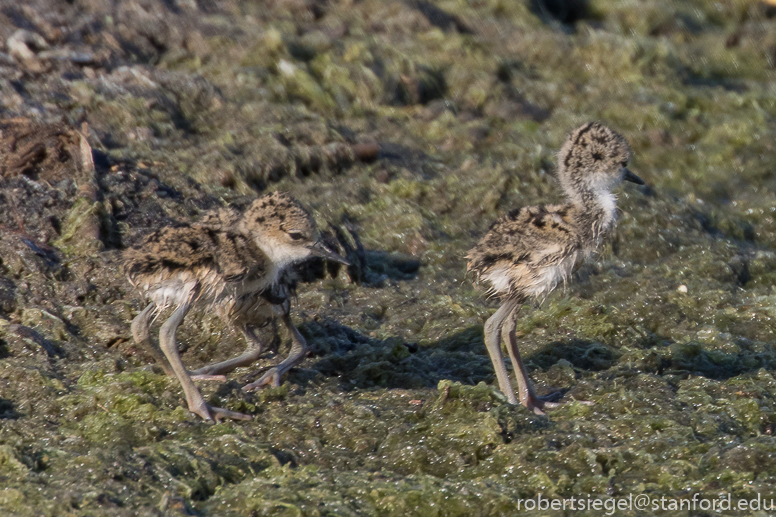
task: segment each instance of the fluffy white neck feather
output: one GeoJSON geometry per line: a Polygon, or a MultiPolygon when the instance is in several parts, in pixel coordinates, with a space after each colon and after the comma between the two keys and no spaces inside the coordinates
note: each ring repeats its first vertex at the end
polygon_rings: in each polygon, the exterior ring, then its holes
{"type": "Polygon", "coordinates": [[[271,273],[268,279],[270,285],[276,283],[279,275],[285,268],[308,257],[310,253],[306,247],[300,246],[292,246],[284,243],[274,242],[268,242],[265,240],[257,240],[257,244],[270,260],[272,264],[271,268],[271,273]]]}
{"type": "Polygon", "coordinates": [[[604,214],[602,225],[603,228],[608,228],[616,219],[617,214],[616,197],[614,194],[607,190],[596,193],[596,200],[604,214]]]}

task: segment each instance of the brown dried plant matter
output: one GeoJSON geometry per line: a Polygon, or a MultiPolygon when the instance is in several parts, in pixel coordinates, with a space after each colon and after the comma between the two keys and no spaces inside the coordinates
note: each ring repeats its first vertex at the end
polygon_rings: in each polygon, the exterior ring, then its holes
{"type": "Polygon", "coordinates": [[[345,259],[324,247],[314,220],[308,211],[288,194],[276,192],[257,199],[243,213],[230,209],[222,209],[207,214],[197,223],[160,229],[147,237],[139,247],[125,251],[125,271],[129,280],[151,302],[132,322],[133,336],[138,343],[149,349],[168,374],[175,375],[182,384],[190,410],[207,420],[226,418],[251,419],[247,415],[208,405],[192,381],[192,374],[200,378],[219,376],[256,361],[262,352],[262,345],[254,330],[269,321],[276,314],[282,318],[292,337],[293,343],[290,356],[257,381],[244,387],[249,390],[270,384],[277,386],[282,375],[299,362],[305,355],[306,343],[289,318],[289,299],[295,281],[289,267],[314,255],[346,264],[345,259]],[[176,330],[191,307],[216,310],[220,317],[239,328],[248,342],[247,350],[238,357],[190,372],[185,369],[179,355],[175,338],[176,330]],[[149,340],[149,328],[154,315],[174,306],[174,311],[160,329],[160,349],[149,340]]]}
{"type": "Polygon", "coordinates": [[[486,281],[490,286],[490,291],[502,299],[501,307],[484,324],[485,343],[494,365],[500,388],[512,404],[520,403],[539,414],[553,403],[535,395],[517,347],[515,331],[516,317],[523,303],[530,299],[543,299],[561,282],[566,282],[586,257],[598,250],[616,222],[616,200],[611,190],[623,180],[643,184],[642,180],[630,172],[626,166],[631,157],[630,147],[624,138],[604,125],[588,123],[572,131],[560,151],[558,177],[560,185],[568,199],[566,204],[532,206],[516,209],[497,220],[480,241],[468,254],[468,270],[474,272],[478,281],[486,281]],[[519,399],[515,395],[508,376],[501,348],[502,338],[506,343],[517,377],[519,399]]]}
{"type": "Polygon", "coordinates": [[[0,176],[7,178],[24,175],[34,180],[42,180],[52,184],[66,179],[70,180],[75,179],[79,185],[93,180],[93,164],[91,164],[91,149],[85,141],[85,134],[69,126],[63,122],[49,123],[39,123],[23,117],[0,120],[0,176]],[[88,149],[89,156],[85,159],[84,144],[88,149]]]}

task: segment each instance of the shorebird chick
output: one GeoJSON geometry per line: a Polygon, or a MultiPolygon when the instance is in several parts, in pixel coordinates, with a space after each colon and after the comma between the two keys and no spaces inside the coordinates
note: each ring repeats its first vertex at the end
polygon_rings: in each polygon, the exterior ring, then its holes
{"type": "Polygon", "coordinates": [[[219,420],[223,418],[250,419],[251,416],[208,405],[192,380],[192,376],[206,377],[225,373],[258,360],[263,347],[254,330],[280,314],[293,340],[290,356],[245,389],[252,389],[269,384],[277,386],[282,375],[304,358],[306,342],[290,320],[288,303],[294,281],[288,267],[315,255],[348,265],[347,260],[323,247],[315,222],[310,213],[288,194],[278,192],[258,198],[242,213],[227,208],[208,213],[199,223],[174,227],[165,227],[147,236],[140,247],[126,251],[124,268],[129,280],[151,303],[132,321],[132,333],[137,342],[149,349],[168,374],[175,375],[182,385],[189,409],[206,420],[219,420]],[[192,307],[216,311],[220,317],[240,329],[248,344],[246,351],[238,357],[190,372],[185,369],[177,348],[175,331],[192,307]],[[169,307],[176,308],[160,329],[159,339],[161,350],[149,340],[149,328],[153,318],[169,307]]]}
{"type": "Polygon", "coordinates": [[[584,260],[599,248],[616,222],[616,198],[610,191],[623,180],[642,185],[643,181],[625,167],[631,158],[630,147],[624,138],[609,128],[597,123],[589,123],[573,130],[559,152],[558,182],[569,200],[566,204],[523,207],[512,211],[497,220],[482,239],[468,254],[468,270],[474,273],[477,280],[489,283],[491,292],[501,298],[501,306],[484,324],[484,337],[486,346],[493,363],[500,389],[512,404],[520,403],[537,414],[543,414],[542,409],[556,405],[535,394],[518,350],[515,333],[516,317],[523,303],[530,299],[542,300],[561,282],[565,283],[584,260]],[[515,396],[507,371],[501,348],[502,339],[506,344],[516,374],[519,399],[515,396]]]}

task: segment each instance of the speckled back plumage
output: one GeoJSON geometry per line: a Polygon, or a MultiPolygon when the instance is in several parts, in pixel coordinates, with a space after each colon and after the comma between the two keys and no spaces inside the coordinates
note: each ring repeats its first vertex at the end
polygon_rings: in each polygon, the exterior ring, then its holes
{"type": "Polygon", "coordinates": [[[149,275],[165,279],[183,271],[193,272],[203,270],[215,272],[222,281],[233,282],[246,280],[253,274],[261,274],[268,266],[268,259],[255,243],[244,236],[226,229],[218,229],[212,226],[203,227],[195,224],[176,227],[165,227],[147,236],[138,248],[127,250],[124,255],[125,259],[125,271],[133,285],[139,285],[149,275]]]}
{"type": "Polygon", "coordinates": [[[316,238],[317,230],[311,214],[288,194],[276,192],[256,200],[242,213],[231,208],[224,208],[208,212],[196,223],[174,227],[165,227],[147,236],[137,248],[126,250],[124,254],[124,269],[130,282],[153,301],[159,310],[180,303],[184,296],[194,296],[198,303],[214,305],[225,317],[233,319],[256,317],[261,319],[272,317],[262,305],[286,305],[296,286],[295,275],[285,267],[297,259],[295,241],[308,242],[316,238]]]}
{"type": "Polygon", "coordinates": [[[484,237],[468,254],[468,270],[475,273],[477,280],[485,280],[491,284],[490,289],[493,293],[521,299],[546,296],[559,282],[567,280],[580,254],[582,243],[574,225],[577,211],[573,205],[548,205],[525,207],[514,210],[494,222],[484,237]]]}
{"type": "Polygon", "coordinates": [[[240,211],[232,207],[224,207],[212,210],[205,213],[201,218],[201,219],[193,223],[191,226],[211,228],[218,230],[227,230],[233,228],[242,215],[240,211]]]}

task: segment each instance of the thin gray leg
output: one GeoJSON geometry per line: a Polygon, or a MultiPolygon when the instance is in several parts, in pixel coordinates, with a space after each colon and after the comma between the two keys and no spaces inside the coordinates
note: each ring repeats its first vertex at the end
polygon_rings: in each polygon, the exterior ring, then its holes
{"type": "Polygon", "coordinates": [[[506,344],[512,363],[518,386],[518,394],[520,403],[536,414],[543,415],[545,406],[550,407],[551,403],[547,402],[536,396],[531,383],[528,372],[521,358],[517,344],[515,332],[517,315],[521,307],[517,306],[507,318],[502,329],[502,336],[506,344]]]}
{"type": "Polygon", "coordinates": [[[174,372],[158,345],[151,340],[149,333],[151,321],[151,316],[153,315],[155,304],[151,302],[146,308],[133,319],[131,326],[131,331],[136,343],[142,347],[151,354],[156,363],[163,368],[166,374],[170,376],[175,376],[174,372]]]}
{"type": "Polygon", "coordinates": [[[493,364],[498,381],[500,390],[505,394],[509,402],[513,404],[519,404],[516,397],[509,378],[501,347],[501,328],[506,317],[511,314],[517,303],[515,300],[506,300],[499,308],[486,322],[484,326],[484,341],[493,364]]]}
{"type": "Polygon", "coordinates": [[[295,366],[304,359],[307,349],[306,341],[293,324],[288,313],[285,313],[281,318],[288,329],[292,339],[292,347],[289,356],[277,366],[272,368],[268,371],[258,380],[243,387],[244,391],[251,391],[267,385],[276,387],[280,385],[280,379],[286,372],[295,366]]]}
{"type": "Polygon", "coordinates": [[[246,350],[240,355],[231,359],[205,366],[191,372],[192,376],[218,375],[222,375],[230,372],[239,367],[250,365],[259,359],[263,351],[263,344],[256,334],[254,328],[250,325],[239,325],[238,327],[242,333],[247,344],[246,350]]]}
{"type": "Polygon", "coordinates": [[[180,358],[175,337],[177,328],[183,320],[191,305],[190,299],[179,305],[167,321],[162,326],[160,332],[160,345],[176,376],[181,384],[185,394],[189,410],[206,420],[211,421],[215,419],[217,421],[223,418],[228,418],[244,420],[252,420],[248,415],[208,405],[191,379],[180,358]]]}

